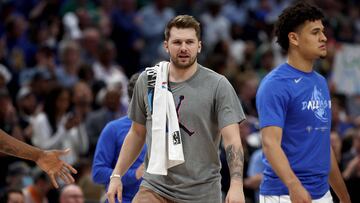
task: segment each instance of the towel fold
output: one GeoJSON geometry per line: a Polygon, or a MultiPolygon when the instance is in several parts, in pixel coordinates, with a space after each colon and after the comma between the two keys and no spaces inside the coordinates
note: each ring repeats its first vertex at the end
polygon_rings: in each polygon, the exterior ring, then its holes
{"type": "Polygon", "coordinates": [[[152,139],[149,163],[148,162],[147,172],[152,174],[167,175],[167,169],[180,164],[184,163],[184,159],[182,143],[178,120],[176,109],[172,93],[168,89],[169,62],[164,61],[153,67],[147,68],[146,72],[148,76],[148,95],[150,108],[152,112],[152,139]],[[154,83],[154,78],[155,80],[155,86],[154,83]]]}

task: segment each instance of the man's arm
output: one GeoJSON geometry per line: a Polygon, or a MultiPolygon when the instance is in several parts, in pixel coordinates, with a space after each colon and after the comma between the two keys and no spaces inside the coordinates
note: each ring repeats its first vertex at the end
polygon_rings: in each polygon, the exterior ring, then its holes
{"type": "MultiPolygon", "coordinates": [[[[144,145],[146,136],[146,129],[144,125],[132,121],[132,125],[126,137],[121,150],[117,163],[113,172],[113,175],[119,175],[123,176],[128,169],[133,163],[139,155],[144,145]]],[[[110,203],[115,203],[115,196],[116,194],[120,203],[122,196],[122,184],[120,178],[115,177],[110,180],[110,184],[108,188],[107,197],[110,203]]]]}
{"type": "Polygon", "coordinates": [[[339,169],[337,163],[332,147],[331,150],[331,168],[329,176],[329,182],[334,191],[338,197],[341,203],[349,203],[351,202],[350,197],[347,190],[339,169]]]}
{"type": "Polygon", "coordinates": [[[226,198],[226,202],[245,202],[243,191],[243,171],[244,157],[243,150],[240,137],[239,124],[232,124],[222,128],[221,132],[224,144],[225,151],[231,179],[230,183],[230,187],[226,198]]]}
{"type": "Polygon", "coordinates": [[[118,157],[117,154],[120,149],[116,147],[117,139],[115,130],[111,123],[105,126],[101,133],[97,143],[93,161],[92,172],[92,177],[95,183],[102,184],[109,184],[109,178],[113,170],[112,163],[116,162],[118,157]]]}
{"type": "Polygon", "coordinates": [[[75,181],[74,180],[70,173],[78,173],[75,169],[68,164],[60,160],[60,156],[66,155],[70,150],[62,150],[64,151],[57,150],[53,150],[45,151],[22,142],[12,137],[0,129],[0,152],[6,153],[6,154],[33,161],[43,170],[48,174],[50,178],[53,185],[58,189],[58,185],[55,179],[58,177],[62,179],[67,183],[71,183],[75,181]]]}
{"type": "Polygon", "coordinates": [[[270,126],[271,127],[266,127],[261,130],[263,151],[272,168],[289,190],[290,198],[292,202],[311,202],[311,197],[304,187],[303,187],[301,183],[291,168],[288,160],[284,152],[281,147],[282,134],[282,130],[280,127],[270,126]]]}

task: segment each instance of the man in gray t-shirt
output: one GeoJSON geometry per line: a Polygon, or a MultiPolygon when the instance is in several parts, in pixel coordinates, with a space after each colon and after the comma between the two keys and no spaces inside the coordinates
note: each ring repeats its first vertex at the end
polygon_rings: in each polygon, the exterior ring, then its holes
{"type": "MultiPolygon", "coordinates": [[[[221,137],[222,137],[226,151],[231,178],[231,184],[226,199],[233,202],[244,202],[242,179],[243,169],[243,153],[240,139],[239,124],[245,117],[236,93],[226,78],[198,64],[196,59],[201,47],[199,23],[191,16],[184,15],[176,17],[169,22],[165,31],[165,38],[164,47],[170,56],[169,83],[177,111],[185,162],[184,163],[168,169],[167,175],[156,175],[145,172],[140,190],[132,202],[178,202],[217,203],[221,202],[220,169],[221,167],[218,152],[221,137]]],[[[137,81],[129,111],[129,116],[133,123],[125,141],[111,179],[107,195],[110,203],[114,202],[115,194],[120,200],[122,187],[120,179],[130,165],[136,159],[146,139],[148,151],[145,163],[147,168],[151,150],[152,114],[148,98],[148,83],[147,76],[144,71],[137,81]]]]}

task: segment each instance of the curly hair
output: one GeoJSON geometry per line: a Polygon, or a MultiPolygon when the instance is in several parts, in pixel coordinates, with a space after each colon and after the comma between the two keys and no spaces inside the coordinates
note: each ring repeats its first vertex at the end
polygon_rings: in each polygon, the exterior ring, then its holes
{"type": "Polygon", "coordinates": [[[274,29],[275,35],[277,38],[277,43],[281,46],[283,50],[288,51],[289,43],[288,34],[295,31],[307,21],[311,21],[322,20],[324,19],[324,15],[322,11],[317,7],[303,1],[299,1],[299,2],[292,6],[285,9],[279,17],[275,25],[274,29]]]}

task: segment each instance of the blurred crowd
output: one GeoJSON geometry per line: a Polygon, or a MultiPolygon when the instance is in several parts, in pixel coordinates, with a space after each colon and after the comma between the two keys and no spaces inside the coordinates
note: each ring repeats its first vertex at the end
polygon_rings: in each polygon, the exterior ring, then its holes
{"type": "MultiPolygon", "coordinates": [[[[51,189],[49,179],[31,163],[0,154],[0,192],[4,195],[3,202],[11,196],[21,195],[28,202],[40,203],[45,202],[70,202],[66,197],[66,191],[74,192],[69,198],[75,198],[80,202],[99,202],[104,192],[104,188],[93,183],[91,176],[92,158],[100,132],[109,121],[119,118],[127,113],[128,101],[126,90],[128,79],[131,75],[168,58],[162,47],[164,29],[167,22],[177,14],[189,14],[194,16],[201,22],[203,50],[198,59],[199,63],[224,75],[230,80],[238,95],[248,119],[241,124],[241,133],[245,154],[244,185],[248,202],[256,202],[256,193],[262,178],[261,147],[255,103],[256,90],[262,78],[272,69],[286,60],[286,56],[276,44],[272,32],[273,25],[281,11],[294,1],[288,0],[90,0],[1,0],[0,8],[0,127],[15,138],[44,149],[71,149],[71,154],[64,159],[77,168],[79,172],[76,176],[76,184],[57,190],[51,189]]],[[[332,96],[332,123],[331,144],[335,151],[342,173],[354,202],[360,202],[355,192],[360,186],[360,95],[356,94],[349,95],[338,91],[337,86],[333,81],[334,65],[334,58],[344,44],[360,45],[360,3],[356,0],[313,0],[326,14],[325,22],[328,48],[328,58],[317,62],[315,69],[327,78],[332,96]]],[[[229,181],[225,161],[223,165],[223,192],[227,192],[229,181]]],[[[357,67],[360,71],[360,61],[357,67]]]]}

